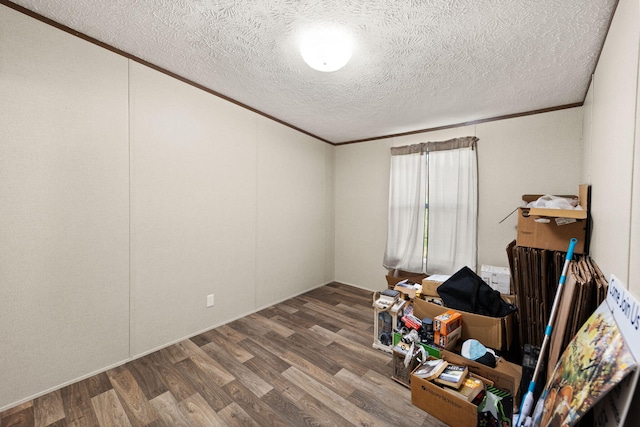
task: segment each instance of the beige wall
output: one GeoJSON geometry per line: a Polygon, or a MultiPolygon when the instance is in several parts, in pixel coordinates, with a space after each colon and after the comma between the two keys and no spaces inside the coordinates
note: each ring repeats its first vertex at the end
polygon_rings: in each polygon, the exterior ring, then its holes
{"type": "Polygon", "coordinates": [[[0,6],[0,235],[0,300],[5,304],[0,312],[0,411],[16,403],[331,281],[334,255],[333,204],[334,147],[4,7],[0,6]],[[206,294],[215,294],[215,307],[206,309],[206,294]]]}
{"type": "MultiPolygon", "coordinates": [[[[620,0],[598,64],[584,104],[584,141],[583,179],[591,184],[593,197],[591,208],[594,224],[591,254],[608,279],[612,273],[621,280],[636,297],[640,296],[640,143],[640,112],[638,106],[640,99],[640,71],[639,58],[640,36],[640,2],[636,0],[620,0]]],[[[636,425],[640,410],[640,396],[637,385],[635,394],[625,426],[636,425]]]]}
{"type": "Polygon", "coordinates": [[[378,290],[384,288],[386,269],[381,265],[386,241],[387,223],[390,152],[390,146],[422,142],[426,140],[444,140],[459,136],[474,135],[473,127],[467,127],[431,133],[428,138],[422,135],[416,135],[399,138],[391,138],[336,147],[335,176],[335,276],[338,281],[373,290],[378,290]]]}
{"type": "Polygon", "coordinates": [[[498,223],[519,205],[522,193],[577,194],[582,156],[582,107],[403,137],[398,137],[363,143],[338,146],[336,153],[336,280],[371,289],[384,289],[386,269],[381,266],[386,240],[390,147],[429,141],[435,141],[464,136],[478,136],[479,208],[478,265],[508,266],[506,247],[516,236],[516,215],[509,216],[502,224],[498,223]]]}
{"type": "Polygon", "coordinates": [[[131,227],[132,244],[131,281],[132,303],[132,355],[140,354],[228,319],[253,310],[256,303],[256,180],[256,151],[257,117],[253,113],[136,63],[130,63],[131,103],[131,159],[132,204],[131,227]],[[215,295],[214,309],[206,308],[205,294],[215,295]]]}
{"type": "Polygon", "coordinates": [[[500,224],[501,220],[518,207],[523,194],[577,194],[580,181],[580,171],[582,155],[582,107],[481,124],[477,125],[479,168],[479,208],[478,265],[489,265],[508,266],[506,247],[516,236],[517,214],[513,214],[500,224]]]}
{"type": "Polygon", "coordinates": [[[585,144],[582,179],[592,185],[592,201],[591,208],[593,223],[591,254],[607,277],[614,274],[628,286],[636,295],[640,295],[640,221],[639,170],[640,166],[638,148],[638,118],[636,108],[638,101],[638,47],[640,43],[640,12],[637,0],[620,0],[583,108],[585,112],[584,126],[585,144]]]}
{"type": "Polygon", "coordinates": [[[327,194],[331,195],[332,182],[331,175],[325,177],[326,145],[265,118],[261,118],[258,152],[257,232],[257,247],[259,255],[257,261],[256,290],[257,306],[262,307],[300,293],[301,287],[310,288],[309,283],[316,285],[333,280],[333,271],[325,271],[325,259],[333,258],[333,247],[325,247],[325,235],[330,236],[326,243],[330,244],[333,231],[328,225],[333,212],[325,208],[327,194]]]}
{"type": "Polygon", "coordinates": [[[0,408],[85,374],[125,360],[129,354],[129,159],[127,129],[127,60],[0,6],[0,302],[0,408]]]}

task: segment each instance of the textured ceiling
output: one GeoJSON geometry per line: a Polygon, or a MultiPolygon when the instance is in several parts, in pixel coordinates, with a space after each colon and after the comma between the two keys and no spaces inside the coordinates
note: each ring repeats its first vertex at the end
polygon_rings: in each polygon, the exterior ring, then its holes
{"type": "Polygon", "coordinates": [[[616,5],[616,0],[403,0],[220,0],[13,0],[15,4],[196,83],[329,142],[340,143],[480,120],[582,102],[616,5]],[[344,28],[353,38],[356,46],[350,62],[342,69],[329,74],[310,69],[302,60],[297,43],[298,36],[309,27],[328,23],[344,28]]]}

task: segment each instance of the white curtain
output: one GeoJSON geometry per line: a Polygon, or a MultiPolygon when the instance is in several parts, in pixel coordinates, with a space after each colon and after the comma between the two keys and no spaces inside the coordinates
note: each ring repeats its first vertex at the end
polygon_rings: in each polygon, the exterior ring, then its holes
{"type": "Polygon", "coordinates": [[[429,152],[429,209],[427,263],[426,269],[429,274],[451,274],[466,266],[476,272],[477,254],[477,161],[476,150],[472,147],[429,152]]]}
{"type": "Polygon", "coordinates": [[[468,137],[439,142],[432,142],[392,148],[389,196],[389,211],[387,241],[383,264],[388,269],[399,269],[411,272],[425,272],[429,274],[452,274],[466,265],[475,271],[477,260],[477,174],[476,137],[468,137]],[[425,235],[425,215],[428,211],[428,229],[425,235]],[[425,258],[425,240],[427,245],[425,258]]]}
{"type": "Polygon", "coordinates": [[[387,243],[383,263],[387,269],[398,269],[410,272],[424,272],[424,266],[423,252],[424,246],[426,187],[428,174],[427,169],[427,154],[417,146],[409,146],[400,154],[391,156],[391,171],[389,191],[389,205],[387,243]]]}

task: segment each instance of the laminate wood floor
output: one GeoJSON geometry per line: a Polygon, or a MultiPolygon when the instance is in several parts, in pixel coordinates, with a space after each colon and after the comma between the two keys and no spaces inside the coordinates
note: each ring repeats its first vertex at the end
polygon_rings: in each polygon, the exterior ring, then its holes
{"type": "Polygon", "coordinates": [[[78,382],[0,413],[0,426],[280,426],[441,426],[446,425],[411,404],[410,390],[391,380],[391,356],[372,348],[373,324],[372,292],[337,283],[331,283],[115,368],[78,382]]]}

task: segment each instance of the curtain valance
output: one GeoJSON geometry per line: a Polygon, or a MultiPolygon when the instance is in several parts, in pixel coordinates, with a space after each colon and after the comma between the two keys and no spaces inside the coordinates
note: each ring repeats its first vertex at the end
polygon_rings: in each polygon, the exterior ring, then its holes
{"type": "Polygon", "coordinates": [[[396,147],[391,147],[391,155],[401,155],[421,153],[440,151],[464,148],[470,148],[475,149],[478,138],[469,136],[471,137],[464,137],[456,138],[444,141],[426,142],[404,146],[396,147]]]}

